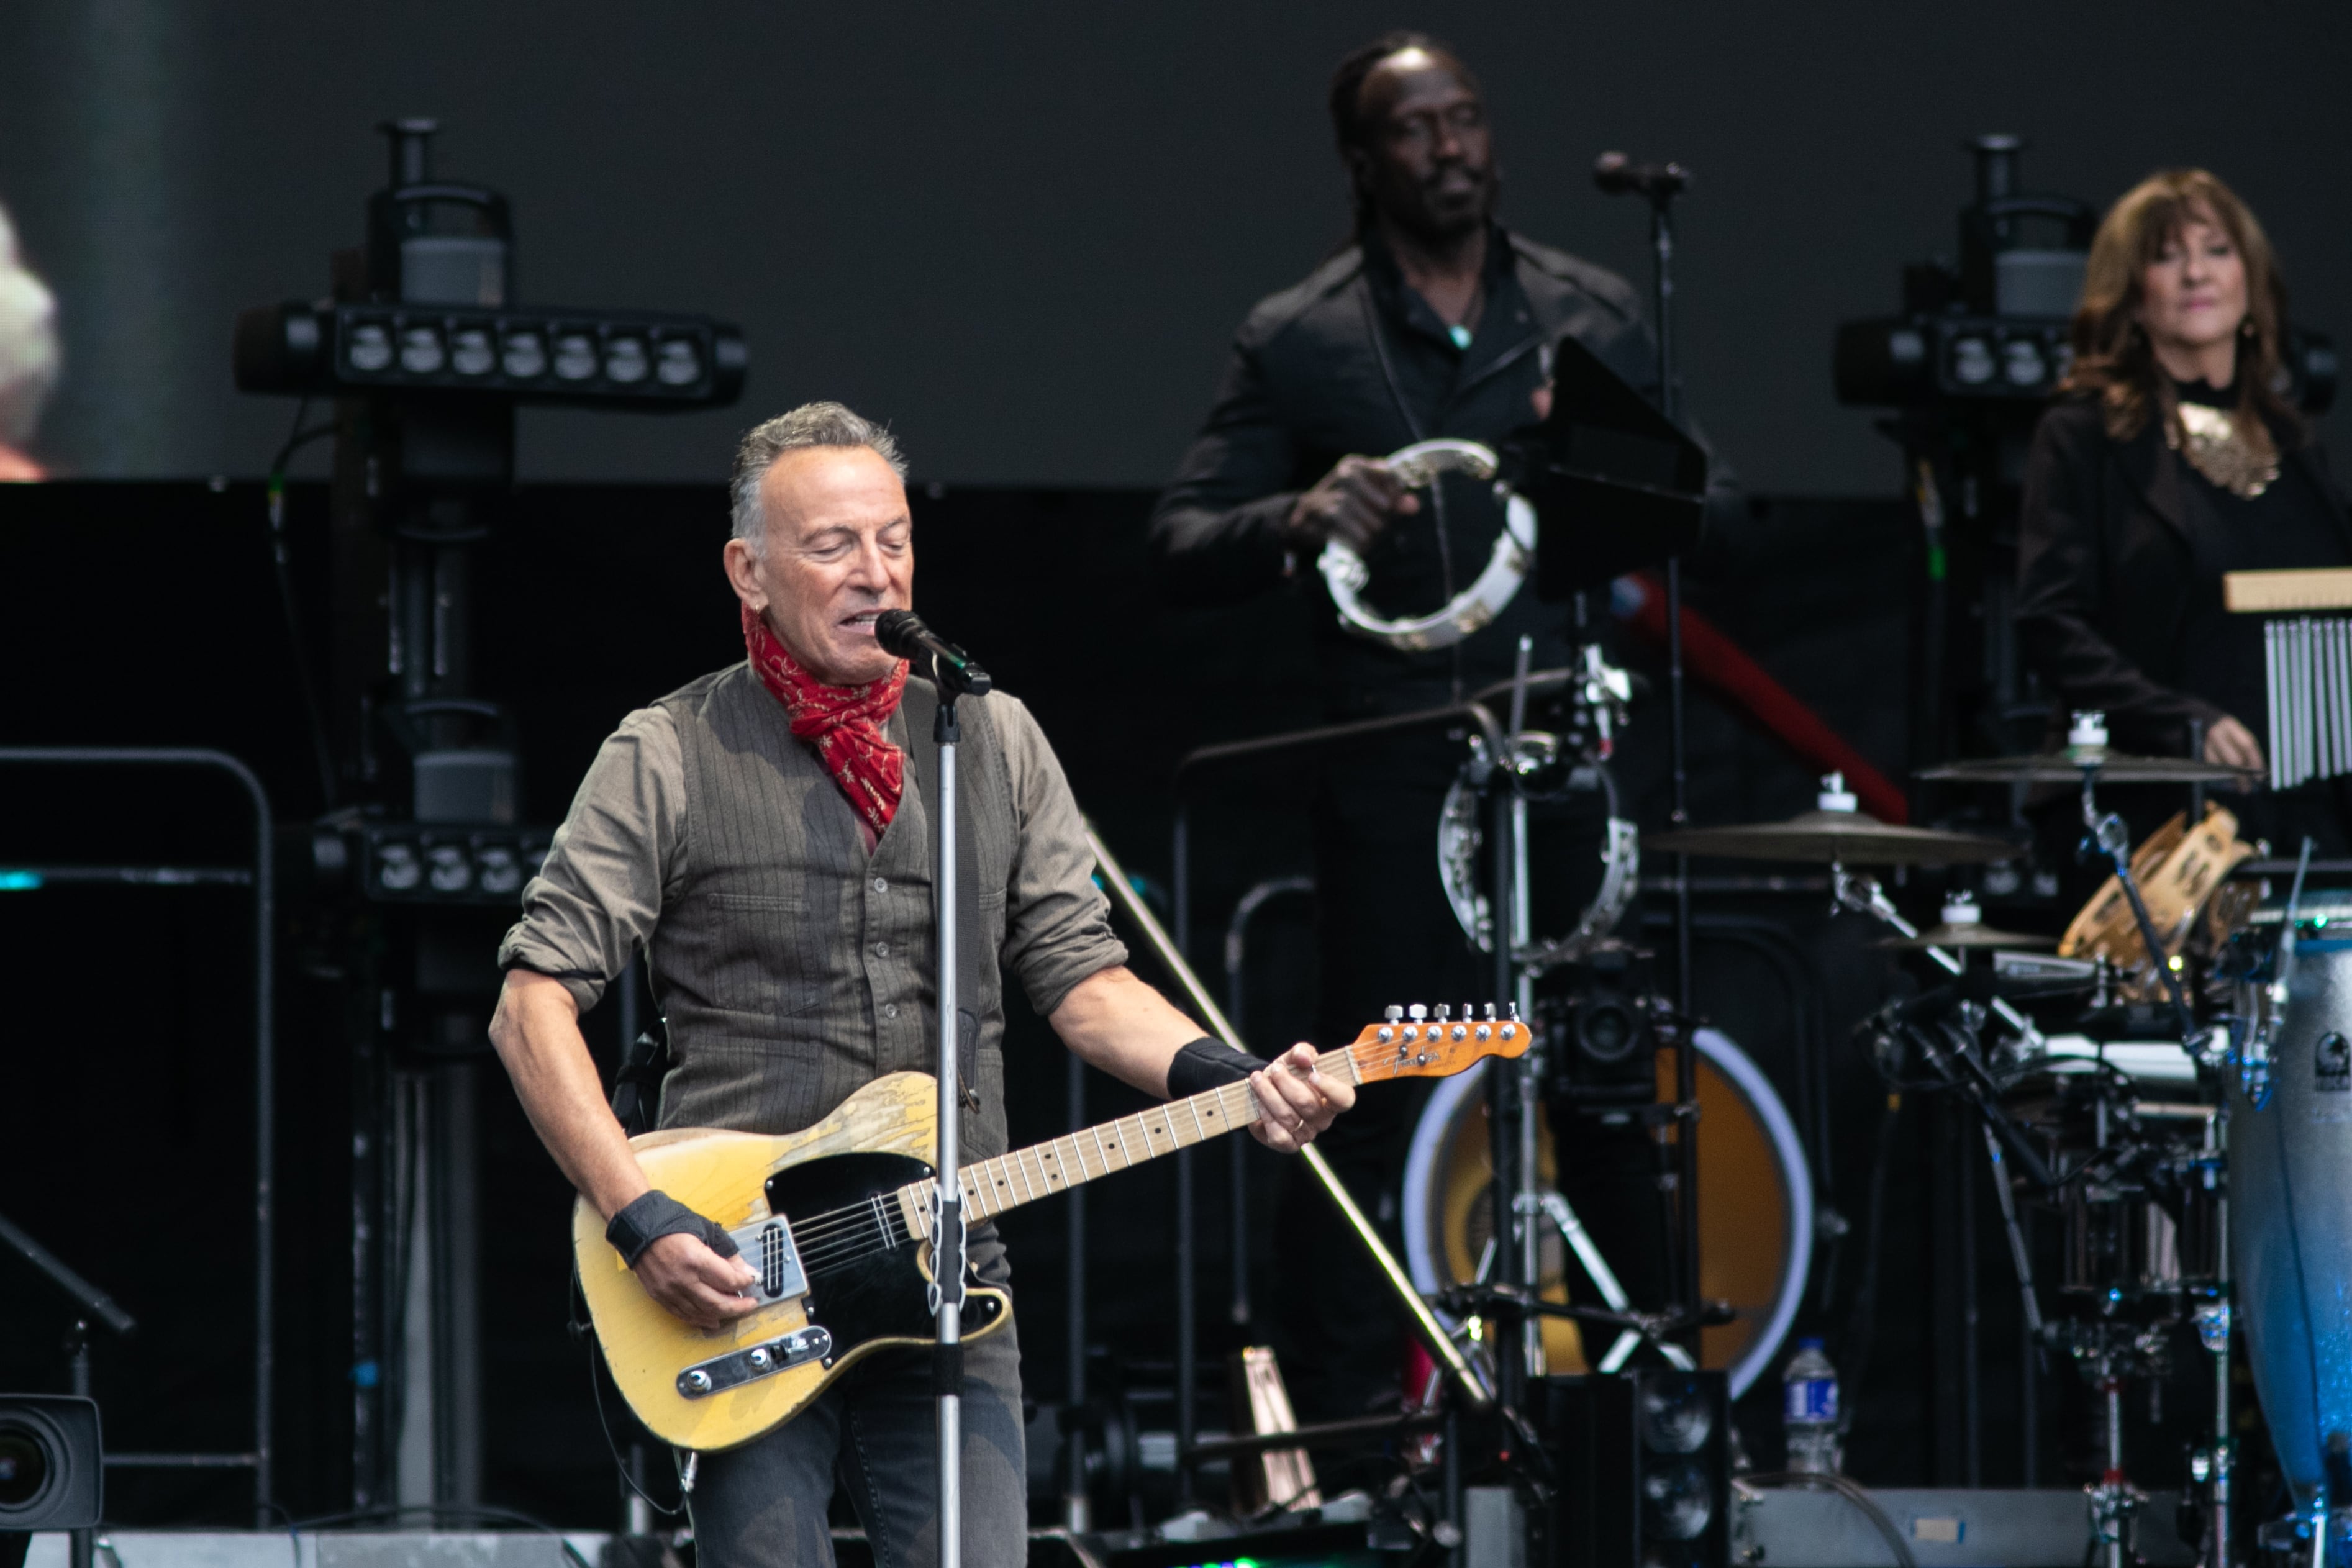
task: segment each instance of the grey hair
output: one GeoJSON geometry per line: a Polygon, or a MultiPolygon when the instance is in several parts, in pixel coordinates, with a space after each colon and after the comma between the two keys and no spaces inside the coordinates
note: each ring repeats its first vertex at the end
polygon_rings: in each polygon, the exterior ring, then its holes
{"type": "Polygon", "coordinates": [[[20,262],[13,226],[5,209],[0,209],[0,443],[16,446],[30,439],[46,400],[58,377],[59,362],[55,298],[42,282],[20,262]]]}
{"type": "Polygon", "coordinates": [[[765,515],[760,493],[768,470],[786,452],[806,448],[867,448],[883,459],[902,482],[908,466],[891,434],[836,402],[808,402],[761,423],[747,434],[739,446],[730,486],[734,538],[745,541],[755,556],[764,549],[765,515]]]}

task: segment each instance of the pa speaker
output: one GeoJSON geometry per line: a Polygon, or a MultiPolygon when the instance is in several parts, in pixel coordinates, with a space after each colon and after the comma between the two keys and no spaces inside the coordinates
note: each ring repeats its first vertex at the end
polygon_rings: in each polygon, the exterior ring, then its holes
{"type": "Polygon", "coordinates": [[[1547,1380],[1548,1428],[1559,1479],[1553,1526],[1552,1568],[1727,1568],[1729,1557],[1730,1469],[1727,1384],[1721,1372],[1651,1368],[1625,1374],[1547,1380]]]}
{"type": "Polygon", "coordinates": [[[93,1528],[100,1522],[102,1509],[102,1451],[99,1408],[92,1399],[70,1396],[0,1394],[0,1534],[93,1528]]]}

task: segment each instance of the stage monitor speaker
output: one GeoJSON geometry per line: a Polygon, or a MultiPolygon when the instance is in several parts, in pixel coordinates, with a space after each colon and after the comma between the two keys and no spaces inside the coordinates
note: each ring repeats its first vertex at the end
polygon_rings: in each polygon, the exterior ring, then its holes
{"type": "Polygon", "coordinates": [[[1724,1373],[1653,1368],[1617,1375],[1552,1378],[1546,1383],[1547,1427],[1559,1474],[1550,1555],[1551,1568],[1728,1568],[1731,1524],[1728,1398],[1724,1373]]]}
{"type": "Polygon", "coordinates": [[[0,1534],[93,1528],[100,1522],[102,1508],[102,1448],[99,1409],[93,1400],[77,1396],[0,1393],[0,1534]]]}

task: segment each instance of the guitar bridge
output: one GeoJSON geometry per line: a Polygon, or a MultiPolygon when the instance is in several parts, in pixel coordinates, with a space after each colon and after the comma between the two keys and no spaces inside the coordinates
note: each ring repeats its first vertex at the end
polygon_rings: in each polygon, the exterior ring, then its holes
{"type": "Polygon", "coordinates": [[[679,1396],[689,1400],[700,1399],[831,1354],[833,1338],[824,1327],[812,1324],[781,1337],[688,1367],[675,1380],[679,1396]]]}
{"type": "Polygon", "coordinates": [[[749,1293],[763,1304],[806,1293],[806,1276],[788,1226],[781,1216],[772,1216],[728,1232],[738,1247],[740,1255],[759,1275],[749,1293]]]}

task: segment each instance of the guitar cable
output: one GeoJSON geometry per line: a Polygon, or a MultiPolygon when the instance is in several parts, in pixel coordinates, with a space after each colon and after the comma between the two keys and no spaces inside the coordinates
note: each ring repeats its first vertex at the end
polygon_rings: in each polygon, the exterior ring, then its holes
{"type": "MultiPolygon", "coordinates": [[[[600,1428],[615,1468],[629,1489],[659,1516],[674,1520],[687,1515],[687,1499],[682,1487],[676,1505],[667,1507],[656,1500],[640,1483],[619,1448],[612,1429],[603,1392],[604,1378],[600,1375],[600,1352],[592,1324],[584,1321],[585,1313],[570,1317],[570,1327],[587,1346],[589,1376],[600,1428]]],[[[571,1278],[572,1297],[567,1309],[583,1297],[575,1260],[571,1278]]]]}

